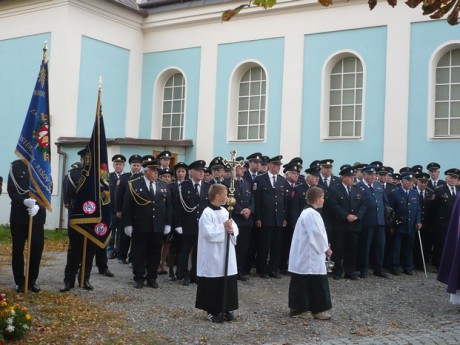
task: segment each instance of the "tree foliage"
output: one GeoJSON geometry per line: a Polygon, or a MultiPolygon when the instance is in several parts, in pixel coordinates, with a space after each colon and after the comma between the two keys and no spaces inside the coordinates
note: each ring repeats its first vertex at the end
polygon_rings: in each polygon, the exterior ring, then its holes
{"type": "MultiPolygon", "coordinates": [[[[423,15],[428,15],[432,19],[439,19],[447,15],[447,22],[451,25],[458,25],[458,18],[460,7],[460,0],[408,0],[404,3],[411,8],[417,8],[421,4],[423,15]]],[[[265,9],[269,9],[276,5],[276,0],[250,0],[249,2],[232,9],[227,10],[222,13],[222,21],[229,21],[242,10],[252,7],[261,7],[265,9]]],[[[319,4],[325,7],[332,5],[332,0],[317,0],[319,4]]],[[[370,10],[373,10],[377,4],[377,0],[368,0],[370,10]]],[[[388,4],[394,8],[397,4],[397,0],[387,0],[388,4]]]]}

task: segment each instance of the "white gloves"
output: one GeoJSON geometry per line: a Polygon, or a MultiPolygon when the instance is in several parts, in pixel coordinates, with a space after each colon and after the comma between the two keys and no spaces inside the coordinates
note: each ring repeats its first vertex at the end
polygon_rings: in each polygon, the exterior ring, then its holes
{"type": "Polygon", "coordinates": [[[182,234],[183,232],[183,231],[182,227],[179,227],[175,228],[175,229],[178,234],[182,234]]]}
{"type": "Polygon", "coordinates": [[[129,237],[131,237],[132,236],[133,228],[132,226],[125,226],[124,229],[125,234],[129,237]]]}
{"type": "Polygon", "coordinates": [[[31,198],[30,198],[23,200],[23,204],[28,208],[32,208],[35,204],[36,206],[36,200],[31,198]]]}
{"type": "MultiPolygon", "coordinates": [[[[37,205],[33,205],[33,206],[28,208],[28,212],[29,216],[33,216],[32,217],[36,215],[37,214],[39,210],[39,206],[37,205]]],[[[31,200],[33,199],[29,199],[27,200],[31,200]]]]}
{"type": "Polygon", "coordinates": [[[165,225],[164,234],[165,235],[169,234],[171,230],[171,226],[169,225],[165,225]]]}

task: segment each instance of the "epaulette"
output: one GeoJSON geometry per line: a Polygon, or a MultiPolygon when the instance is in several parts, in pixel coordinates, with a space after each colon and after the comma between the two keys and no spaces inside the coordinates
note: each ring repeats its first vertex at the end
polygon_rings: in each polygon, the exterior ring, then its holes
{"type": "Polygon", "coordinates": [[[426,190],[433,192],[434,192],[431,188],[427,187],[426,190]]]}
{"type": "Polygon", "coordinates": [[[129,180],[128,182],[131,184],[132,183],[139,180],[139,178],[140,180],[142,176],[138,176],[134,178],[129,180]]]}

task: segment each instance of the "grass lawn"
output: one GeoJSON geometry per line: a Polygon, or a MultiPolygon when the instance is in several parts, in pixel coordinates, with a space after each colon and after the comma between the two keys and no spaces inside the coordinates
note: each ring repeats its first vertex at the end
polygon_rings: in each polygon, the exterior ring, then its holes
{"type": "MultiPolygon", "coordinates": [[[[7,289],[4,281],[0,279],[0,293],[5,293],[10,305],[17,304],[27,307],[32,317],[33,326],[28,335],[23,340],[13,342],[18,345],[27,344],[151,344],[156,344],[156,335],[152,332],[137,333],[126,320],[122,311],[116,313],[103,306],[104,300],[100,304],[88,301],[74,294],[44,291],[36,294],[30,292],[26,294],[18,294],[15,290],[7,289]]],[[[0,277],[6,271],[11,269],[11,236],[9,227],[0,226],[0,277]]],[[[63,251],[67,250],[68,239],[66,230],[45,230],[45,251],[63,251]]]]}

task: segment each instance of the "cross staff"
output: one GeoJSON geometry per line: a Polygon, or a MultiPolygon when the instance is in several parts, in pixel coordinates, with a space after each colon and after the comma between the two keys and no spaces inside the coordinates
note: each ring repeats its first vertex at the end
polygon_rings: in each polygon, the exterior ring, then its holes
{"type": "MultiPolygon", "coordinates": [[[[234,197],[235,185],[234,178],[235,180],[235,172],[237,166],[244,167],[244,161],[236,161],[235,158],[237,151],[234,149],[230,151],[231,159],[224,159],[223,162],[225,165],[229,165],[231,168],[230,184],[227,202],[229,214],[229,219],[232,220],[232,214],[236,201],[234,197]]],[[[223,322],[226,309],[227,281],[228,273],[229,250],[230,236],[231,234],[227,233],[226,240],[225,264],[224,267],[224,283],[222,311],[221,317],[223,322]]]]}

